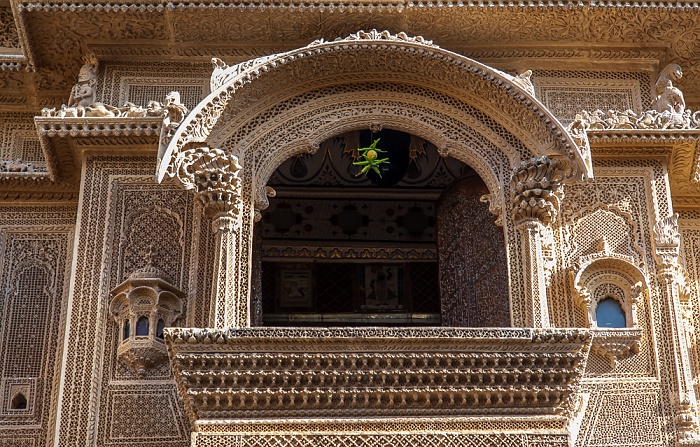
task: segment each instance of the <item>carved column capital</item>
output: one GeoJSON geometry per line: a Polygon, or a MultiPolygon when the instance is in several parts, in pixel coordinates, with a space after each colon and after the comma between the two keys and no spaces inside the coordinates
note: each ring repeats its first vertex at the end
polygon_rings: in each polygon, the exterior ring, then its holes
{"type": "Polygon", "coordinates": [[[236,231],[238,218],[241,213],[241,180],[238,176],[242,168],[238,162],[238,157],[231,155],[220,149],[203,148],[195,153],[188,164],[187,171],[191,174],[194,188],[207,216],[212,219],[214,231],[236,231]]]}
{"type": "Polygon", "coordinates": [[[573,177],[573,168],[570,162],[564,159],[552,159],[545,156],[522,162],[515,168],[511,179],[512,203],[513,218],[516,222],[535,221],[548,225],[556,220],[559,210],[560,203],[563,197],[563,183],[573,177]]]}

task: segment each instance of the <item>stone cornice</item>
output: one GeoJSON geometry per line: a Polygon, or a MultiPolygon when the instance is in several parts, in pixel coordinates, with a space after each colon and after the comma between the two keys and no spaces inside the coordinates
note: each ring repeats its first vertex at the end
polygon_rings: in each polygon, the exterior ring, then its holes
{"type": "MultiPolygon", "coordinates": [[[[116,54],[138,54],[157,46],[169,48],[157,57],[210,57],[238,53],[242,59],[250,52],[273,53],[262,48],[301,46],[318,37],[334,38],[370,26],[425,36],[443,47],[477,58],[517,57],[538,58],[563,57],[604,63],[616,59],[643,59],[647,70],[671,60],[686,68],[686,76],[679,86],[684,92],[689,103],[697,102],[700,97],[700,65],[692,46],[683,44],[700,38],[699,5],[694,2],[667,1],[657,2],[614,2],[585,0],[573,3],[559,1],[537,2],[434,2],[416,3],[405,0],[380,1],[290,2],[264,2],[240,1],[223,5],[212,0],[203,0],[195,2],[157,3],[150,0],[123,2],[92,1],[76,2],[19,1],[15,3],[16,20],[24,54],[22,67],[37,68],[36,78],[26,78],[27,88],[38,90],[40,95],[67,92],[73,83],[86,52],[95,46],[100,47],[104,58],[123,57],[116,54]],[[316,14],[331,16],[340,11],[351,15],[339,23],[334,19],[319,21],[316,14]],[[642,30],[635,26],[618,27],[622,23],[659,23],[658,28],[642,30]],[[276,17],[282,19],[290,14],[294,16],[287,28],[278,24],[271,30],[270,23],[276,17]],[[550,46],[554,41],[558,48],[574,45],[580,50],[559,50],[550,46]],[[522,46],[509,57],[511,50],[502,50],[504,46],[522,46]],[[465,30],[460,24],[467,20],[473,25],[465,30]],[[533,43],[530,37],[536,28],[538,41],[533,43]],[[464,47],[464,41],[476,48],[475,52],[464,47]],[[245,22],[245,26],[228,26],[239,21],[245,22]],[[637,48],[623,49],[632,44],[637,48]]],[[[6,75],[21,66],[0,73],[6,75]]]]}
{"type": "Polygon", "coordinates": [[[60,181],[76,184],[79,180],[81,162],[80,147],[95,146],[103,146],[117,148],[135,145],[137,150],[145,145],[150,146],[155,150],[159,141],[162,118],[158,117],[118,117],[114,118],[102,117],[65,118],[37,116],[35,121],[41,144],[46,159],[51,180],[60,181]]]}

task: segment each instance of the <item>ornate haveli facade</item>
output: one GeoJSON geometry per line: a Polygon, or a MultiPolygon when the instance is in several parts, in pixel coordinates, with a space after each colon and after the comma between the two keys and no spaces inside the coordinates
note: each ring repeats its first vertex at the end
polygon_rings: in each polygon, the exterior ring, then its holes
{"type": "Polygon", "coordinates": [[[0,447],[383,447],[387,446],[516,447],[700,446],[700,340],[700,93],[700,4],[688,1],[448,1],[362,0],[304,1],[0,0],[0,447]]]}

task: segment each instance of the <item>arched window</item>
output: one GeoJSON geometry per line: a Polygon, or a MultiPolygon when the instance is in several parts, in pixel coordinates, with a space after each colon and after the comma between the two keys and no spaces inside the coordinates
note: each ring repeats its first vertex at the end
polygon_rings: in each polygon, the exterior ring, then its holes
{"type": "Polygon", "coordinates": [[[25,396],[21,393],[17,393],[13,398],[11,402],[10,409],[15,410],[23,410],[27,409],[27,400],[25,396]]]}
{"type": "Polygon", "coordinates": [[[135,336],[148,336],[149,334],[149,322],[148,317],[145,316],[141,316],[137,321],[136,332],[135,336]]]}
{"type": "Polygon", "coordinates": [[[596,308],[596,314],[597,326],[603,328],[622,328],[626,327],[626,320],[625,313],[619,301],[611,297],[607,297],[599,302],[596,308]]]}
{"type": "Polygon", "coordinates": [[[123,340],[125,340],[129,338],[130,334],[130,322],[129,320],[125,320],[123,327],[123,340]]]}
{"type": "Polygon", "coordinates": [[[156,332],[156,337],[160,339],[164,339],[164,332],[165,324],[163,319],[159,319],[157,323],[156,332]]]}

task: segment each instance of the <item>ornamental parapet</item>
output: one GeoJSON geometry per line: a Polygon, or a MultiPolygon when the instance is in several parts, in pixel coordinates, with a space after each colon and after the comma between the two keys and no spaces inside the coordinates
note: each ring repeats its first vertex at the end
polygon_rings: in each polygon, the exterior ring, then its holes
{"type": "Polygon", "coordinates": [[[180,395],[187,407],[192,422],[219,419],[293,418],[304,417],[400,417],[416,415],[449,416],[484,415],[565,416],[578,389],[592,339],[590,331],[578,329],[546,329],[364,328],[350,329],[280,328],[187,329],[174,328],[166,330],[166,341],[180,395]]]}

